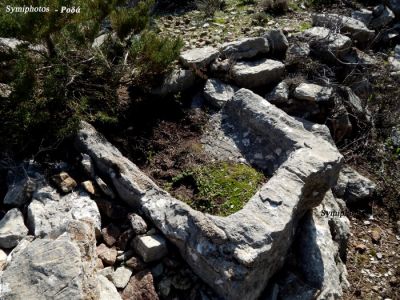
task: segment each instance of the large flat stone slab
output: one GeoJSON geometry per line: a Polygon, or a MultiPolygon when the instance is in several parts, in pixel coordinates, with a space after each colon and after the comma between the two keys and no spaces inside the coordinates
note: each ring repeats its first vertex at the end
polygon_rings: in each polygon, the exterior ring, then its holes
{"type": "Polygon", "coordinates": [[[279,61],[268,59],[263,59],[255,61],[242,61],[235,64],[232,69],[232,75],[233,79],[238,86],[248,88],[253,88],[260,87],[271,84],[279,82],[282,78],[285,72],[285,67],[283,63],[279,61]]]}
{"type": "Polygon", "coordinates": [[[249,90],[240,89],[224,107],[227,117],[233,119],[240,131],[249,131],[255,136],[265,141],[265,151],[274,151],[276,157],[273,176],[248,202],[243,209],[227,217],[217,217],[196,211],[184,203],[172,197],[153,182],[106,140],[89,124],[83,123],[76,139],[76,145],[79,151],[89,154],[101,175],[109,177],[121,198],[129,204],[142,210],[152,222],[179,250],[196,274],[206,282],[221,296],[228,299],[257,299],[267,284],[269,280],[284,263],[285,256],[292,243],[297,224],[307,211],[320,204],[326,193],[336,182],[341,165],[342,157],[335,147],[323,138],[304,129],[304,125],[249,90]]]}

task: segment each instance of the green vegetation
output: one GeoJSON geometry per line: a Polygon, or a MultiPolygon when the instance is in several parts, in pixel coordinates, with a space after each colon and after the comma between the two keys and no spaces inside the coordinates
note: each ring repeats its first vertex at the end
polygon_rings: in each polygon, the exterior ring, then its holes
{"type": "MultiPolygon", "coordinates": [[[[178,57],[183,42],[179,39],[162,38],[153,32],[150,23],[154,0],[144,0],[133,8],[121,8],[122,0],[75,0],[74,5],[81,8],[79,14],[62,14],[52,11],[48,13],[0,14],[0,37],[14,37],[41,46],[42,50],[33,52],[26,42],[10,55],[0,55],[0,61],[7,71],[0,75],[1,82],[9,85],[14,92],[8,97],[0,100],[0,118],[2,119],[0,148],[22,154],[35,153],[38,149],[51,148],[76,131],[81,119],[105,125],[115,124],[125,111],[129,110],[129,103],[120,103],[118,92],[119,87],[127,81],[134,86],[147,86],[153,84],[152,80],[168,71],[171,63],[178,57]],[[92,48],[92,44],[104,23],[110,23],[112,31],[101,47],[92,48]],[[130,70],[136,70],[133,77],[130,70]]],[[[24,5],[45,6],[58,9],[63,5],[71,7],[70,1],[62,0],[30,0],[24,5]]],[[[10,5],[20,6],[20,0],[10,0],[10,5]]]]}
{"type": "Polygon", "coordinates": [[[213,17],[217,11],[221,10],[225,7],[226,3],[225,0],[196,0],[195,2],[198,9],[199,10],[207,17],[213,17]]]}
{"type": "Polygon", "coordinates": [[[263,174],[248,166],[243,164],[231,163],[223,162],[196,167],[174,178],[171,183],[172,188],[190,182],[193,186],[195,194],[192,199],[176,196],[189,204],[195,209],[212,214],[226,216],[238,211],[242,208],[245,204],[255,193],[261,184],[266,180],[263,174]]]}

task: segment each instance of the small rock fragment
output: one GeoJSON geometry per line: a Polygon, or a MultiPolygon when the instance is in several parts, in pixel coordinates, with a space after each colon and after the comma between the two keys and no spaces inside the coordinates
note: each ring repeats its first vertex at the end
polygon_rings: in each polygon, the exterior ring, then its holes
{"type": "Polygon", "coordinates": [[[143,234],[147,232],[147,225],[143,218],[140,215],[133,213],[129,215],[128,218],[131,224],[133,232],[137,235],[143,234]]]}
{"type": "Polygon", "coordinates": [[[121,233],[119,228],[113,224],[112,223],[106,227],[102,229],[102,233],[103,239],[106,244],[111,247],[112,246],[115,244],[121,233]]]}
{"type": "Polygon", "coordinates": [[[54,182],[57,186],[62,192],[67,193],[71,192],[77,185],[76,181],[67,173],[65,172],[60,172],[62,173],[53,176],[52,178],[54,182]]]}
{"type": "Polygon", "coordinates": [[[136,237],[134,240],[134,247],[136,251],[142,258],[146,262],[150,262],[158,260],[165,256],[167,253],[167,248],[165,239],[159,235],[151,235],[147,236],[136,237]]]}
{"type": "Polygon", "coordinates": [[[152,273],[147,270],[138,273],[133,276],[129,281],[129,282],[123,291],[121,295],[123,300],[129,300],[133,299],[138,300],[158,300],[159,298],[155,290],[152,273]]]}
{"type": "Polygon", "coordinates": [[[381,238],[381,234],[382,234],[380,229],[376,228],[371,231],[371,236],[372,242],[377,244],[378,243],[380,242],[381,238]]]}
{"type": "Polygon", "coordinates": [[[114,265],[116,260],[117,254],[117,250],[114,248],[109,248],[104,244],[102,244],[98,246],[96,250],[98,256],[102,261],[108,265],[114,265]]]}
{"type": "Polygon", "coordinates": [[[111,280],[117,288],[121,288],[121,289],[125,288],[128,283],[130,278],[132,274],[132,270],[131,269],[124,266],[123,266],[116,269],[111,276],[111,280]]]}
{"type": "Polygon", "coordinates": [[[136,257],[132,257],[125,262],[126,266],[130,267],[133,270],[137,272],[138,271],[144,270],[146,267],[146,265],[140,258],[136,257]]]}
{"type": "Polygon", "coordinates": [[[355,247],[355,248],[358,252],[363,253],[368,249],[367,246],[361,243],[359,245],[358,243],[355,247]]]}
{"type": "Polygon", "coordinates": [[[115,286],[105,277],[101,275],[98,275],[99,290],[100,296],[99,300],[120,300],[121,298],[115,286]]]}
{"type": "Polygon", "coordinates": [[[28,233],[28,229],[25,225],[23,216],[19,209],[15,208],[8,211],[5,216],[1,219],[0,224],[0,248],[7,249],[12,248],[18,245],[19,241],[21,241],[28,233]]]}
{"type": "Polygon", "coordinates": [[[95,194],[95,190],[93,184],[90,180],[86,181],[85,181],[81,183],[82,186],[85,190],[86,191],[90,194],[93,195],[95,194]]]}

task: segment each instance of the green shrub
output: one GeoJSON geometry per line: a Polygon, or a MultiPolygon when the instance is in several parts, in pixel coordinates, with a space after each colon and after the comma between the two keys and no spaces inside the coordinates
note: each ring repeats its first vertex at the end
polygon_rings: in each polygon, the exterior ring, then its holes
{"type": "Polygon", "coordinates": [[[283,13],[287,11],[289,7],[289,0],[261,0],[260,3],[260,5],[263,11],[267,12],[276,13],[283,13]]]}
{"type": "Polygon", "coordinates": [[[225,0],[196,0],[196,5],[198,9],[199,10],[207,17],[213,17],[215,13],[219,10],[223,9],[225,5],[226,5],[225,0]]]}
{"type": "Polygon", "coordinates": [[[123,38],[133,31],[133,33],[138,33],[145,29],[149,22],[150,18],[150,13],[152,8],[154,4],[153,0],[149,1],[142,1],[138,3],[136,7],[132,8],[119,8],[113,11],[110,16],[110,19],[113,30],[117,33],[118,37],[122,39],[123,38]]]}
{"type": "Polygon", "coordinates": [[[178,57],[183,44],[182,39],[165,37],[161,36],[155,32],[146,30],[139,36],[133,38],[132,45],[130,49],[130,55],[134,65],[136,68],[136,80],[139,80],[138,84],[144,84],[151,83],[156,76],[157,79],[159,75],[168,72],[170,66],[178,57]]]}

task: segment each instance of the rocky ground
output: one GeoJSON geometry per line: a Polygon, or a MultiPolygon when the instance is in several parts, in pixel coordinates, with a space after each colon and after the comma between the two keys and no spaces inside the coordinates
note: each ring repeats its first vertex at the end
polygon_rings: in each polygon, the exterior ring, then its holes
{"type": "MultiPolygon", "coordinates": [[[[399,151],[400,145],[398,86],[400,67],[400,8],[395,0],[377,6],[346,2],[324,7],[325,15],[296,1],[287,13],[277,16],[263,14],[259,6],[252,4],[238,6],[236,1],[227,1],[227,7],[212,18],[205,18],[199,10],[185,10],[159,17],[155,24],[162,34],[181,36],[186,44],[175,70],[152,92],[151,101],[140,103],[118,132],[104,130],[105,138],[85,122],[74,142],[68,141],[64,151],[36,162],[17,163],[3,160],[0,181],[1,210],[0,231],[0,299],[13,299],[215,299],[400,299],[399,151]],[[227,161],[253,167],[271,179],[257,186],[257,191],[240,211],[225,218],[199,213],[165,191],[175,178],[194,166],[204,165],[210,162],[227,161]]],[[[13,41],[0,39],[0,49],[13,50],[13,41]]],[[[3,97],[7,97],[7,85],[0,88],[3,97]]]]}

